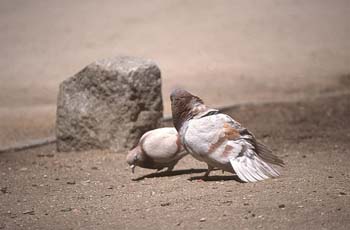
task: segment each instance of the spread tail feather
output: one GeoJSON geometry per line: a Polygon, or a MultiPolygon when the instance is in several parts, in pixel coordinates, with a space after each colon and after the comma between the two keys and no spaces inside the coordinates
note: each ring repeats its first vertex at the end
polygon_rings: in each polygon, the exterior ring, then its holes
{"type": "Polygon", "coordinates": [[[278,177],[280,175],[278,171],[269,165],[270,158],[267,162],[252,150],[250,149],[242,155],[235,158],[231,158],[230,161],[231,164],[238,177],[243,181],[248,182],[255,182],[263,180],[274,177],[278,177]]]}
{"type": "Polygon", "coordinates": [[[282,167],[285,165],[283,161],[273,154],[272,153],[272,152],[268,147],[261,143],[257,141],[256,141],[255,145],[255,149],[257,154],[261,159],[270,164],[278,165],[282,167]]]}

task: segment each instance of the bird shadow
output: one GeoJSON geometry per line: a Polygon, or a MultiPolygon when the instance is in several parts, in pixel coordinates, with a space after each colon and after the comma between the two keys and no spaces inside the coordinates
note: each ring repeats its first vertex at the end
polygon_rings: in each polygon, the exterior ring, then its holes
{"type": "Polygon", "coordinates": [[[207,171],[207,169],[187,169],[183,170],[167,171],[166,171],[151,173],[131,180],[135,181],[139,181],[142,180],[146,178],[151,178],[168,177],[177,176],[181,175],[199,173],[203,173],[207,171]]]}
{"type": "Polygon", "coordinates": [[[241,183],[245,183],[242,180],[241,181],[237,175],[216,175],[214,176],[210,176],[206,177],[202,176],[197,176],[191,177],[187,180],[192,181],[200,180],[205,181],[228,181],[233,180],[241,183]]]}
{"type": "MultiPolygon", "coordinates": [[[[147,178],[153,178],[170,177],[182,175],[191,174],[203,173],[207,172],[207,169],[195,169],[191,168],[191,169],[180,170],[170,171],[166,171],[151,173],[131,180],[135,181],[139,181],[143,180],[147,178]]],[[[234,180],[241,183],[245,183],[236,175],[213,175],[215,176],[210,176],[206,177],[202,176],[193,176],[188,179],[190,181],[197,181],[195,180],[204,181],[227,181],[234,180]]],[[[215,171],[219,169],[217,169],[212,170],[215,171]]]]}

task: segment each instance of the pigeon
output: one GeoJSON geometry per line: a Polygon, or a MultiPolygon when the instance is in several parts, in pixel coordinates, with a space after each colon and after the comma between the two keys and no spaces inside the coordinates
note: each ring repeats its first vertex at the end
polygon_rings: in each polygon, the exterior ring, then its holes
{"type": "Polygon", "coordinates": [[[176,89],[170,94],[173,121],[174,125],[180,136],[181,141],[185,149],[196,159],[207,163],[208,169],[203,178],[208,176],[213,169],[216,168],[236,174],[242,182],[255,182],[279,176],[280,175],[274,166],[284,166],[284,162],[276,156],[272,154],[271,150],[257,140],[251,132],[229,116],[218,111],[218,110],[207,107],[200,98],[182,89],[176,89]]]}
{"type": "Polygon", "coordinates": [[[136,166],[144,168],[161,170],[166,167],[168,171],[172,171],[174,167],[181,158],[188,154],[184,149],[180,141],[180,138],[175,128],[169,127],[165,127],[152,130],[145,133],[140,139],[137,145],[132,149],[128,153],[126,159],[131,168],[133,173],[136,166]]]}

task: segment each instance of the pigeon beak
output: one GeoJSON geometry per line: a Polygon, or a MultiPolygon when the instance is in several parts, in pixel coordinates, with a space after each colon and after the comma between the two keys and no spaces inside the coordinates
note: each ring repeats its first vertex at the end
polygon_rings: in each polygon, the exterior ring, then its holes
{"type": "Polygon", "coordinates": [[[132,171],[132,173],[134,173],[136,165],[135,167],[135,165],[131,165],[130,167],[132,171]]]}

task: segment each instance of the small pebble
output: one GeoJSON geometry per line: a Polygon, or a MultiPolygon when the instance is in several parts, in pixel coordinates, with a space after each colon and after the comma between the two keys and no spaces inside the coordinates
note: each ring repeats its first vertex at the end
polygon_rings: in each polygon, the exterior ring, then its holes
{"type": "Polygon", "coordinates": [[[69,207],[69,208],[62,209],[59,211],[63,212],[67,212],[72,211],[72,208],[69,207]]]}
{"type": "Polygon", "coordinates": [[[161,203],[160,205],[164,207],[165,206],[169,206],[170,204],[170,202],[165,202],[167,203],[161,203]]]}
{"type": "Polygon", "coordinates": [[[201,217],[200,222],[205,222],[206,220],[206,218],[202,218],[201,217]]]}
{"type": "Polygon", "coordinates": [[[285,207],[285,205],[284,204],[280,204],[278,207],[282,209],[286,208],[285,207]]]}
{"type": "Polygon", "coordinates": [[[228,201],[224,201],[221,203],[226,204],[232,204],[234,202],[229,200],[228,201]]]}
{"type": "Polygon", "coordinates": [[[51,158],[54,157],[54,154],[49,154],[51,153],[47,154],[40,153],[40,154],[35,155],[38,157],[47,157],[51,158]]]}
{"type": "Polygon", "coordinates": [[[8,193],[7,188],[8,187],[2,187],[0,190],[3,194],[8,193]]]}
{"type": "Polygon", "coordinates": [[[34,210],[27,210],[23,212],[23,214],[34,215],[34,210]]]}
{"type": "Polygon", "coordinates": [[[76,184],[76,182],[74,181],[67,181],[67,184],[72,185],[76,184]]]}

